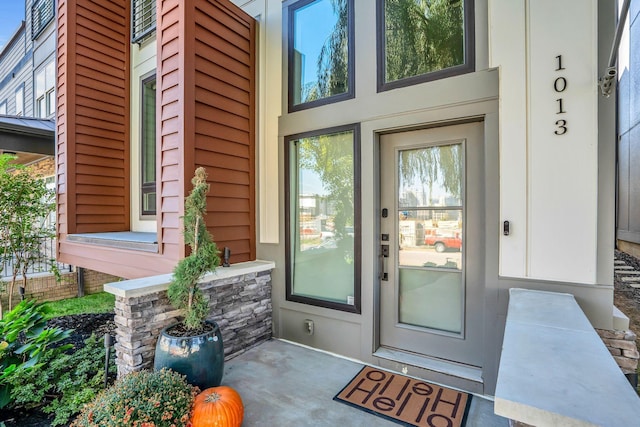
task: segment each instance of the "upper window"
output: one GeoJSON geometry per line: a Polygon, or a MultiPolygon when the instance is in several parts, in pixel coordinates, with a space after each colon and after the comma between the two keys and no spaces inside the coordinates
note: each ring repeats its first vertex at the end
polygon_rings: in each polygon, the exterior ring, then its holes
{"type": "Polygon", "coordinates": [[[288,54],[289,68],[288,91],[289,111],[294,111],[341,100],[353,98],[355,92],[354,88],[353,13],[353,0],[302,0],[289,8],[288,22],[289,28],[288,54]]]}
{"type": "Polygon", "coordinates": [[[38,37],[49,23],[51,22],[54,16],[54,0],[36,0],[33,4],[31,12],[32,16],[32,38],[34,39],[38,37]]]}
{"type": "Polygon", "coordinates": [[[154,75],[142,81],[141,124],[141,192],[142,216],[156,215],[156,77],[154,75]]]}
{"type": "Polygon", "coordinates": [[[378,90],[382,91],[464,73],[474,71],[473,24],[473,0],[378,0],[378,90]]]}
{"type": "Polygon", "coordinates": [[[36,74],[36,109],[37,117],[46,118],[54,114],[56,106],[55,91],[55,65],[54,61],[51,61],[42,69],[36,74]]]}
{"type": "Polygon", "coordinates": [[[287,161],[288,165],[287,182],[289,200],[286,214],[287,232],[286,246],[288,262],[286,288],[288,300],[353,312],[360,312],[360,286],[359,185],[359,127],[354,125],[294,136],[287,138],[287,161]]]}
{"type": "Polygon", "coordinates": [[[15,94],[15,110],[16,108],[15,114],[16,116],[20,116],[24,115],[24,84],[21,85],[16,89],[15,94]]]}
{"type": "Polygon", "coordinates": [[[7,115],[7,103],[8,102],[4,101],[0,103],[0,115],[7,115]]]}
{"type": "Polygon", "coordinates": [[[132,43],[140,43],[149,37],[156,30],[156,4],[157,0],[132,0],[132,21],[131,26],[132,30],[132,43]]]}

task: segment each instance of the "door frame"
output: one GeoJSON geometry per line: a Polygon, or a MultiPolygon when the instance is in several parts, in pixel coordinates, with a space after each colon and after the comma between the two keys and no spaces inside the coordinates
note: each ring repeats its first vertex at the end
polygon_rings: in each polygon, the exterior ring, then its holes
{"type": "MultiPolygon", "coordinates": [[[[472,123],[482,123],[483,129],[481,137],[482,141],[484,188],[484,203],[482,207],[486,225],[479,230],[483,248],[488,248],[488,208],[489,199],[486,195],[486,187],[490,185],[489,180],[490,171],[486,170],[487,161],[486,156],[488,152],[487,129],[488,124],[485,113],[462,118],[417,124],[395,128],[375,130],[373,134],[375,171],[374,195],[376,208],[374,221],[376,254],[380,256],[381,230],[381,211],[382,207],[381,188],[381,168],[379,167],[381,159],[381,137],[384,135],[462,125],[472,123]]],[[[379,357],[380,351],[390,349],[381,345],[381,327],[382,323],[381,298],[382,285],[380,264],[377,259],[374,265],[375,271],[373,275],[375,282],[373,288],[373,343],[372,353],[373,357],[379,357]]],[[[481,332],[483,341],[486,334],[487,317],[492,315],[486,307],[487,289],[487,266],[491,256],[487,253],[484,260],[483,270],[484,274],[477,279],[482,281],[482,300],[476,303],[482,305],[482,323],[481,332]]],[[[434,331],[435,334],[452,339],[465,339],[466,327],[464,323],[460,335],[434,331]]],[[[473,368],[482,371],[485,364],[487,352],[480,347],[479,351],[483,352],[481,368],[473,368]]],[[[454,361],[447,361],[424,355],[425,359],[441,360],[447,363],[458,364],[454,361]]],[[[464,187],[466,188],[467,171],[466,167],[463,176],[465,180],[464,187]]],[[[463,304],[468,304],[466,293],[463,297],[463,304]]],[[[463,268],[462,276],[466,281],[466,273],[463,268]]],[[[397,351],[391,349],[391,353],[402,352],[401,348],[397,351]]],[[[465,151],[465,161],[468,162],[468,155],[465,151]]],[[[424,357],[420,355],[413,359],[418,359],[424,357]]],[[[465,220],[467,214],[465,208],[465,220]]],[[[466,140],[463,145],[467,146],[466,140]]]]}

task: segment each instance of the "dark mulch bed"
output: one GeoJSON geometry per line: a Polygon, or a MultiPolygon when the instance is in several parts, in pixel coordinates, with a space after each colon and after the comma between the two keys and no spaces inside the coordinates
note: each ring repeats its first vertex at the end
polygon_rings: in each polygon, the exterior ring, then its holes
{"type": "MultiPolygon", "coordinates": [[[[53,327],[57,326],[63,329],[73,329],[72,335],[67,339],[59,344],[72,343],[76,349],[84,347],[84,341],[94,333],[99,337],[103,337],[107,333],[115,337],[115,325],[113,321],[114,317],[113,313],[105,314],[86,314],[58,317],[48,321],[48,326],[53,327]]],[[[36,409],[28,411],[20,410],[15,411],[3,409],[0,413],[0,427],[3,421],[6,427],[50,427],[53,417],[47,415],[36,409]]]]}

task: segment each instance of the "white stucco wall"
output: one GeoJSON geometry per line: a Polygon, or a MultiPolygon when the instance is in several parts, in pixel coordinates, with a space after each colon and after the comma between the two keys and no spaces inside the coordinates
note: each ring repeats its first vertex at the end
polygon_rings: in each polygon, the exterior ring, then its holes
{"type": "Polygon", "coordinates": [[[598,180],[597,51],[597,0],[489,0],[489,34],[490,66],[500,68],[500,220],[511,222],[511,235],[500,237],[500,276],[551,280],[596,284],[598,180]],[[559,125],[558,120],[566,120],[566,131],[559,125]],[[562,56],[562,69],[558,69],[558,56],[562,56]]]}

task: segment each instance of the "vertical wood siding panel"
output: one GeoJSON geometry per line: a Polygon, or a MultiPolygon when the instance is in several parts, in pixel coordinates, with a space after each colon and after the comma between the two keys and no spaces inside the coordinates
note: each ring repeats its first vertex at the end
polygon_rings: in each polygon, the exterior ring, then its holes
{"type": "Polygon", "coordinates": [[[159,107],[157,111],[158,116],[157,133],[159,140],[157,164],[160,178],[158,184],[157,193],[160,199],[159,204],[162,208],[158,219],[159,235],[161,245],[160,249],[164,256],[177,259],[184,256],[184,247],[179,229],[180,223],[178,219],[183,213],[183,203],[179,203],[184,197],[184,185],[175,185],[183,182],[184,175],[181,169],[184,156],[183,149],[184,133],[183,120],[184,114],[182,96],[184,89],[184,53],[181,49],[181,45],[184,41],[184,14],[185,4],[178,0],[165,0],[157,3],[157,35],[158,45],[157,66],[159,107]]]}
{"type": "Polygon", "coordinates": [[[56,93],[57,100],[56,113],[57,152],[56,160],[57,180],[57,203],[59,207],[57,215],[57,252],[60,253],[60,242],[66,238],[66,234],[75,232],[75,222],[70,220],[75,212],[75,195],[69,190],[75,186],[74,167],[70,154],[74,147],[75,140],[72,130],[75,123],[75,115],[73,99],[75,95],[74,90],[75,83],[73,73],[68,71],[74,64],[73,58],[70,54],[69,47],[75,45],[75,34],[69,28],[74,26],[74,20],[76,7],[75,0],[59,0],[57,14],[57,50],[56,54],[58,70],[56,93]]]}
{"type": "Polygon", "coordinates": [[[195,106],[195,128],[189,139],[195,153],[195,166],[207,166],[211,186],[210,197],[215,200],[221,198],[236,199],[241,203],[234,203],[234,213],[221,214],[219,205],[209,204],[208,227],[220,247],[229,246],[233,255],[232,262],[255,260],[255,20],[226,0],[205,1],[195,1],[194,19],[195,23],[195,38],[188,40],[195,50],[195,57],[190,65],[195,71],[195,83],[187,103],[195,106]],[[221,72],[232,77],[223,81],[217,81],[211,76],[219,76],[221,72]],[[238,97],[238,92],[247,95],[238,97]],[[236,83],[229,87],[231,81],[236,83]]]}
{"type": "Polygon", "coordinates": [[[58,187],[58,203],[65,206],[58,218],[61,229],[65,229],[68,233],[110,231],[124,231],[129,229],[129,140],[130,92],[129,61],[130,52],[129,31],[130,2],[126,0],[93,0],[89,3],[76,0],[59,0],[58,5],[58,78],[57,97],[58,171],[60,182],[66,183],[58,187]],[[117,196],[124,201],[115,208],[106,202],[98,202],[92,197],[106,194],[117,196]],[[86,200],[92,200],[91,210],[86,205],[86,200]],[[89,212],[79,216],[78,211],[89,212]]]}

